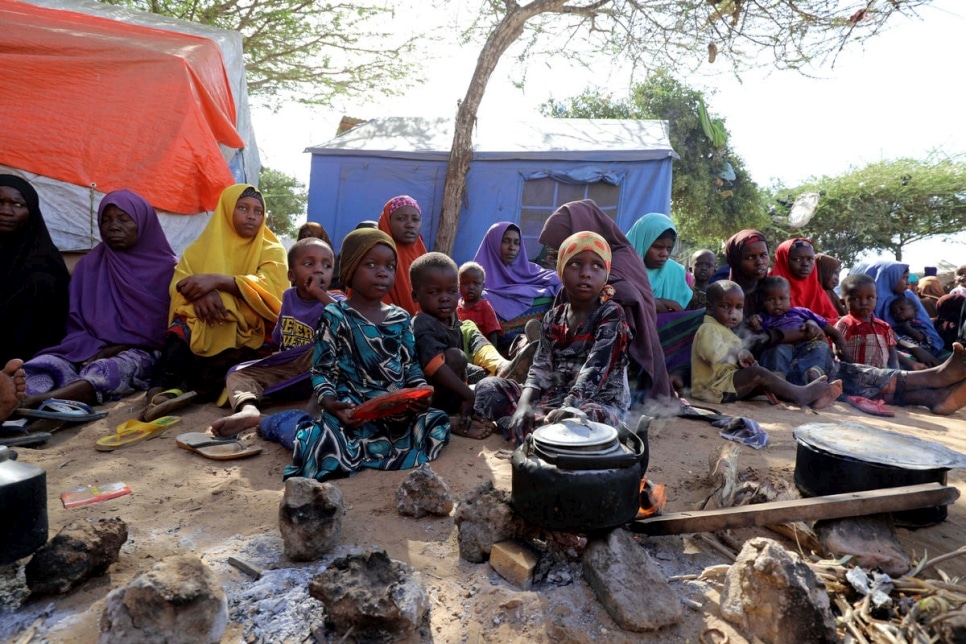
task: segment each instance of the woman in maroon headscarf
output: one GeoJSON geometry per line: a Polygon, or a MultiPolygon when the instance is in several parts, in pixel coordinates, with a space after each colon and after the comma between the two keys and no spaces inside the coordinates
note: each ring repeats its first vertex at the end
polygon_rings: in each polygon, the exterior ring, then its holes
{"type": "Polygon", "coordinates": [[[644,397],[650,400],[667,401],[673,396],[657,330],[656,307],[643,261],[616,223],[590,199],[563,204],[546,220],[538,241],[555,252],[566,238],[577,232],[590,231],[601,235],[612,248],[612,264],[608,284],[615,289],[614,300],[622,305],[633,339],[629,346],[630,357],[640,372],[631,376],[639,382],[638,396],[642,390],[646,392],[644,397]]]}
{"type": "Polygon", "coordinates": [[[730,267],[729,279],[739,284],[745,295],[744,319],[758,312],[755,292],[758,282],[768,275],[768,270],[770,262],[767,243],[764,235],[756,230],[747,229],[739,232],[728,239],[725,244],[726,261],[730,267]]]}

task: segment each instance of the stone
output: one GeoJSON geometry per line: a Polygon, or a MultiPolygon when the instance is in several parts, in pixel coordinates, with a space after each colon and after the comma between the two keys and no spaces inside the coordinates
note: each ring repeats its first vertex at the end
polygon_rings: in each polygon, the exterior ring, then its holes
{"type": "Polygon", "coordinates": [[[35,553],[27,565],[25,571],[27,585],[34,595],[65,593],[87,579],[104,574],[111,565],[118,561],[120,548],[127,541],[128,535],[126,523],[118,517],[96,520],[82,520],[69,523],[52,539],[35,553]]]}
{"type": "Polygon", "coordinates": [[[523,590],[529,590],[533,582],[533,574],[539,560],[538,556],[532,549],[521,543],[514,541],[503,541],[493,545],[490,552],[489,562],[491,567],[502,577],[513,585],[523,590]]]}
{"type": "Polygon", "coordinates": [[[321,483],[315,480],[301,477],[294,477],[286,480],[284,493],[279,508],[279,528],[283,541],[284,554],[293,561],[310,561],[318,559],[336,545],[341,535],[342,519],[345,511],[343,497],[339,488],[330,483],[321,483]]]}
{"type": "Polygon", "coordinates": [[[459,531],[458,538],[460,558],[472,563],[481,563],[487,560],[494,543],[514,538],[523,532],[524,522],[516,516],[509,503],[510,491],[495,489],[491,480],[485,480],[461,499],[456,511],[454,519],[459,531]]]}
{"type": "Polygon", "coordinates": [[[371,549],[334,560],[327,569],[314,577],[309,585],[309,594],[324,604],[327,623],[338,633],[347,633],[351,627],[355,641],[384,641],[412,634],[426,622],[429,614],[429,598],[424,588],[414,577],[406,564],[390,559],[384,550],[371,549]]]}
{"type": "Polygon", "coordinates": [[[397,509],[400,514],[420,518],[429,515],[448,516],[454,507],[453,497],[449,487],[442,478],[437,475],[428,464],[423,464],[408,475],[397,490],[397,509]]]}
{"type": "Polygon", "coordinates": [[[765,642],[781,643],[789,641],[789,634],[794,634],[795,641],[815,643],[837,642],[835,623],[826,589],[808,566],[797,554],[786,551],[779,543],[767,538],[753,538],[746,543],[726,575],[720,601],[720,612],[723,617],[737,626],[743,633],[756,636],[765,642]]]}
{"type": "Polygon", "coordinates": [[[584,577],[608,613],[621,628],[634,632],[653,631],[681,622],[683,618],[683,609],[680,601],[648,554],[626,530],[616,528],[602,538],[589,540],[582,563],[584,577]]]}
{"type": "Polygon", "coordinates": [[[867,570],[878,568],[893,578],[901,577],[911,569],[910,559],[903,549],[898,539],[891,513],[875,515],[820,521],[815,524],[814,530],[821,545],[836,556],[853,555],[856,564],[867,570]]]}
{"type": "Polygon", "coordinates": [[[157,562],[150,570],[140,573],[125,585],[113,590],[107,595],[101,621],[100,644],[165,644],[177,642],[204,644],[220,642],[228,622],[228,607],[225,593],[213,572],[195,555],[176,555],[157,562]]]}

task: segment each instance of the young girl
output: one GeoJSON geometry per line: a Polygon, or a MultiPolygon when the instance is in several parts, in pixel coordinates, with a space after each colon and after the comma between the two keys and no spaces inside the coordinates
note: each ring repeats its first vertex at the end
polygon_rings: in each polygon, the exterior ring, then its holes
{"type": "Polygon", "coordinates": [[[214,213],[202,234],[185,251],[176,268],[169,290],[171,298],[170,321],[161,356],[147,394],[148,407],[142,413],[142,420],[150,420],[168,413],[185,402],[194,393],[184,394],[186,388],[198,388],[203,395],[214,399],[222,389],[226,372],[233,365],[270,354],[272,350],[271,335],[279,313],[282,295],[288,285],[285,249],[265,224],[265,205],[261,193],[251,185],[237,184],[224,190],[214,213]]]}
{"type": "Polygon", "coordinates": [[[477,385],[475,411],[496,422],[508,437],[519,443],[532,431],[537,413],[546,414],[545,421],[549,423],[563,418],[562,407],[575,407],[585,412],[591,420],[617,426],[629,407],[630,395],[625,377],[629,332],[622,307],[611,299],[611,289],[606,286],[611,264],[611,249],[602,236],[590,232],[580,232],[569,237],[560,244],[557,262],[557,269],[569,301],[553,308],[543,317],[538,348],[524,386],[503,378],[486,378],[477,385]]]}
{"type": "Polygon", "coordinates": [[[449,439],[450,425],[448,416],[425,401],[412,403],[403,415],[366,422],[353,419],[351,412],[356,406],[378,395],[403,388],[425,385],[426,381],[416,359],[410,316],[398,306],[384,304],[382,300],[393,287],[398,269],[395,244],[388,235],[379,230],[363,229],[350,232],[342,243],[341,280],[350,290],[349,299],[326,306],[317,332],[312,378],[315,395],[323,412],[321,420],[300,422],[296,433],[293,461],[285,470],[284,478],[296,476],[324,480],[349,476],[365,468],[388,470],[409,469],[435,459],[449,439]]]}
{"type": "MultiPolygon", "coordinates": [[[[389,200],[385,205],[378,221],[378,229],[391,237],[394,242],[398,257],[398,267],[395,282],[382,300],[387,304],[395,304],[413,316],[417,311],[417,306],[412,294],[412,288],[409,277],[409,267],[416,258],[426,254],[427,250],[420,233],[421,227],[421,210],[415,199],[406,195],[400,195],[389,200]]],[[[348,288],[348,284],[342,283],[343,287],[348,288]]]]}

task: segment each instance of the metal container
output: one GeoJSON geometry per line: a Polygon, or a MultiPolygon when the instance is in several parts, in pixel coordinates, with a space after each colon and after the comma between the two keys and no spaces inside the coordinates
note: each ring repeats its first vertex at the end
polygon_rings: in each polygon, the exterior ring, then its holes
{"type": "Polygon", "coordinates": [[[6,446],[0,446],[0,511],[3,515],[3,528],[0,528],[0,565],[8,564],[31,554],[46,543],[48,534],[46,471],[33,465],[18,462],[10,458],[11,453],[6,446]]]}

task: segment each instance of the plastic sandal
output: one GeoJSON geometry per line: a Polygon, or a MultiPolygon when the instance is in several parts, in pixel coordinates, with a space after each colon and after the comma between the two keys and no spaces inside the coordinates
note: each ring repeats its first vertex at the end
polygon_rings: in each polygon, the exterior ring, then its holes
{"type": "Polygon", "coordinates": [[[81,402],[51,398],[42,402],[38,409],[18,409],[17,413],[22,416],[33,418],[55,419],[71,422],[87,422],[107,417],[108,412],[95,412],[91,406],[81,402]]]}
{"type": "Polygon", "coordinates": [[[241,441],[238,437],[226,438],[216,438],[201,432],[192,432],[179,435],[176,439],[176,443],[180,448],[194,452],[206,458],[214,460],[230,460],[248,457],[261,453],[262,449],[260,446],[251,446],[241,441]]]}
{"type": "Polygon", "coordinates": [[[180,389],[172,388],[159,393],[154,396],[149,404],[144,410],[141,415],[141,420],[145,422],[150,422],[161,417],[168,415],[175,410],[180,409],[188,405],[194,397],[198,394],[194,391],[184,392],[180,389]],[[154,402],[158,397],[163,395],[173,397],[158,403],[154,402]]]}
{"type": "Polygon", "coordinates": [[[885,405],[884,400],[873,400],[859,396],[849,396],[845,399],[850,405],[868,414],[877,416],[888,417],[894,417],[896,412],[885,405]]]}
{"type": "Polygon", "coordinates": [[[149,440],[160,436],[166,429],[179,423],[181,419],[175,416],[165,416],[149,422],[143,422],[136,419],[131,419],[118,425],[114,434],[97,440],[94,447],[99,451],[112,451],[124,446],[145,440],[149,440]]]}

